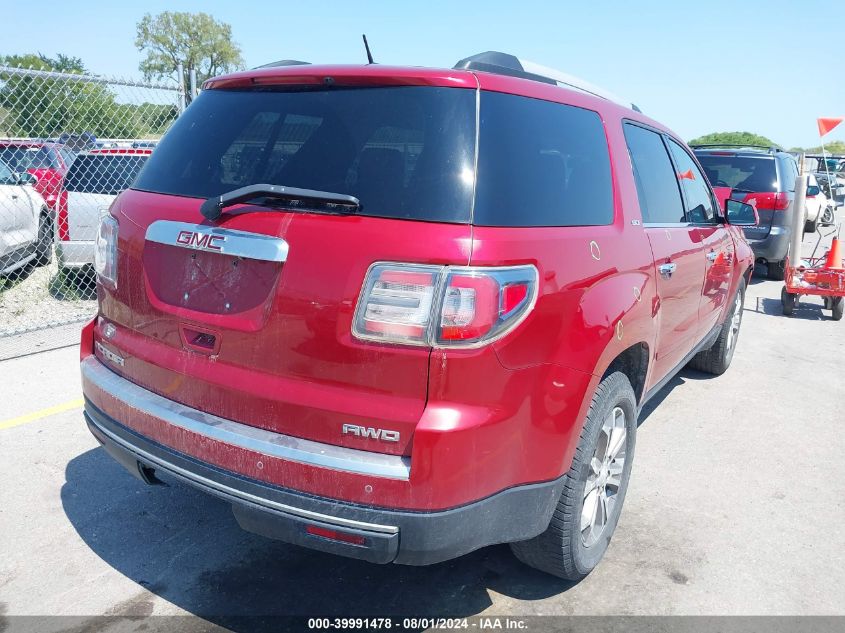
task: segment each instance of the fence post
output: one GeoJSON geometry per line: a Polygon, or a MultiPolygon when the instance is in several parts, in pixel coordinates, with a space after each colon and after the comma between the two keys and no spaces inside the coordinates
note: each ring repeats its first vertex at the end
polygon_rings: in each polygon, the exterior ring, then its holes
{"type": "Polygon", "coordinates": [[[184,69],[183,65],[181,62],[177,64],[177,70],[179,90],[179,113],[184,112],[186,105],[185,92],[184,69]]]}
{"type": "Polygon", "coordinates": [[[190,95],[192,101],[197,95],[197,79],[196,70],[192,67],[189,72],[190,86],[190,95]]]}

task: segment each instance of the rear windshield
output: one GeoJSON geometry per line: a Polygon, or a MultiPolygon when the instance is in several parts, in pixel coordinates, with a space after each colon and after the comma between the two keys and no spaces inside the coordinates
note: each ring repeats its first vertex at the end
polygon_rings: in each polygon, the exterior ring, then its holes
{"type": "Polygon", "coordinates": [[[774,156],[750,156],[705,154],[695,153],[712,185],[726,187],[753,192],[775,192],[779,190],[774,156]]]}
{"type": "Polygon", "coordinates": [[[104,155],[80,155],[74,161],[65,180],[65,190],[74,192],[116,195],[130,186],[147,160],[148,155],[104,155]]]}
{"type": "Polygon", "coordinates": [[[6,146],[0,148],[0,158],[11,168],[13,172],[22,173],[30,169],[56,169],[60,166],[54,153],[48,147],[36,147],[6,146]]]}
{"type": "Polygon", "coordinates": [[[475,91],[467,89],[406,87],[337,88],[285,90],[206,90],[195,100],[164,137],[134,187],[143,190],[205,199],[247,185],[264,183],[354,195],[361,201],[363,215],[465,223],[469,222],[473,184],[475,136],[475,91]]]}

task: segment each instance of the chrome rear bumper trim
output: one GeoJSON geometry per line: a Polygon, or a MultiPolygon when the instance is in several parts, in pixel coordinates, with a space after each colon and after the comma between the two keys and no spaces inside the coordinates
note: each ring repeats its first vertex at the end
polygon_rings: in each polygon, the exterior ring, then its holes
{"type": "Polygon", "coordinates": [[[100,425],[94,419],[89,418],[99,431],[125,450],[138,456],[151,466],[160,468],[180,478],[208,489],[212,492],[229,499],[233,498],[249,502],[267,508],[302,518],[354,529],[365,530],[388,534],[394,534],[399,532],[399,527],[364,522],[318,513],[284,504],[240,490],[222,484],[182,468],[155,456],[125,441],[100,425]]]}
{"type": "Polygon", "coordinates": [[[337,446],[281,434],[235,422],[175,402],[143,388],[111,371],[94,356],[89,356],[82,363],[83,382],[88,382],[123,402],[132,408],[173,425],[214,440],[282,459],[319,467],[358,474],[404,480],[408,480],[410,476],[410,457],[383,454],[337,446]]]}

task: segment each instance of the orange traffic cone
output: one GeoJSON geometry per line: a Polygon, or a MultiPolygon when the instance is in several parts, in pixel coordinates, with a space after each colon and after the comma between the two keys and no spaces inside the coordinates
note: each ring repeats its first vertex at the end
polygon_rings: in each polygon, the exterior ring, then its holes
{"type": "Polygon", "coordinates": [[[841,270],[843,269],[843,259],[841,247],[838,238],[833,238],[830,249],[828,252],[824,268],[828,269],[841,270]]]}

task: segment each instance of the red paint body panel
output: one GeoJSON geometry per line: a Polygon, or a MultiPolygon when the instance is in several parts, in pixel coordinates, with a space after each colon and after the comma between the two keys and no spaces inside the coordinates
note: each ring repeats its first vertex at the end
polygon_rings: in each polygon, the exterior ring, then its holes
{"type": "Polygon", "coordinates": [[[614,193],[614,221],[609,226],[504,228],[254,209],[248,214],[231,211],[211,225],[283,238],[290,248],[285,263],[247,262],[235,270],[230,258],[145,241],[147,226],[159,219],[201,224],[200,200],[129,190],[117,198],[110,211],[119,222],[117,291],[99,285],[100,323],[84,330],[83,354],[90,354],[96,339],[126,360],[122,368],[99,360],[136,384],[191,407],[242,423],[321,442],[412,457],[409,481],[358,475],[277,459],[206,439],[130,408],[115,396],[86,383],[85,395],[106,414],[155,441],[212,464],[272,484],[335,499],[381,507],[428,510],[456,507],[517,485],[556,479],[569,467],[594,390],[613,359],[633,345],[645,346],[649,362],[644,391],[658,383],[724,317],[726,302],[754,260],[739,230],[723,224],[703,231],[693,227],[668,230],[644,227],[622,125],[629,118],[670,133],[655,121],[606,100],[541,83],[485,73],[378,66],[303,66],[249,71],[207,81],[205,89],[277,84],[322,84],[328,76],[339,85],[430,85],[506,92],[588,108],[601,114],[610,151],[614,193]],[[439,349],[361,342],[351,336],[352,318],[368,266],[378,261],[481,266],[534,265],[540,274],[537,302],[523,322],[501,339],[476,349],[439,349]],[[339,433],[343,423],[400,431],[401,441],[392,444],[339,433]],[[680,271],[671,284],[662,283],[656,267],[667,260],[679,263],[680,271]],[[214,346],[203,350],[187,343],[186,331],[214,335],[214,346]],[[226,309],[220,297],[191,298],[195,289],[212,285],[235,309],[226,309]],[[734,255],[704,266],[708,249],[733,250],[734,255]],[[104,341],[102,329],[108,321],[117,326],[114,336],[104,341]]]}
{"type": "Polygon", "coordinates": [[[367,268],[375,261],[414,261],[422,263],[468,263],[470,227],[374,218],[256,210],[249,214],[227,213],[218,225],[284,238],[291,248],[286,263],[247,261],[232,269],[229,257],[145,241],[145,230],[153,220],[162,218],[199,223],[198,201],[129,190],[120,196],[111,209],[120,222],[119,285],[115,294],[101,288],[101,315],[123,327],[117,341],[127,360],[122,373],[144,387],[192,407],[277,432],[358,448],[373,449],[373,440],[338,433],[344,422],[400,431],[401,442],[378,447],[386,452],[405,453],[426,401],[428,348],[384,346],[357,341],[351,337],[352,316],[367,268]],[[181,327],[210,327],[221,339],[219,353],[211,357],[183,347],[179,331],[181,327]],[[227,315],[215,297],[222,288],[233,312],[227,315]],[[131,218],[122,211],[131,208],[131,218]]]}

